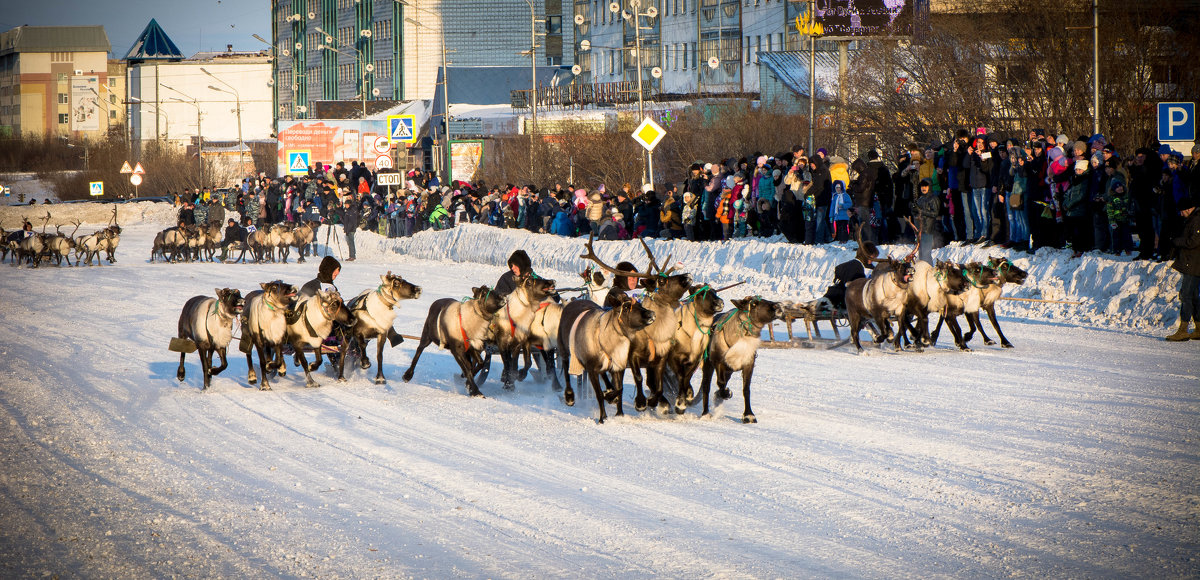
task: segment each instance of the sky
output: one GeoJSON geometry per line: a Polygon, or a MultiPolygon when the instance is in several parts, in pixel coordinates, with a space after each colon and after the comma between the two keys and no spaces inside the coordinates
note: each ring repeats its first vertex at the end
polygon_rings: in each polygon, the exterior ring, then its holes
{"type": "Polygon", "coordinates": [[[270,41],[270,3],[264,0],[35,0],[16,10],[0,10],[0,31],[24,25],[39,26],[70,25],[103,25],[111,45],[111,57],[122,58],[151,19],[155,19],[187,58],[200,51],[224,50],[227,44],[233,44],[235,50],[260,50],[268,47],[251,36],[256,34],[270,41]]]}

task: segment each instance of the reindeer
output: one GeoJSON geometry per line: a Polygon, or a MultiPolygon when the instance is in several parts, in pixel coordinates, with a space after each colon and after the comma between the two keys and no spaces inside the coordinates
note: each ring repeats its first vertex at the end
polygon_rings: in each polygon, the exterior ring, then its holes
{"type": "Polygon", "coordinates": [[[880,343],[894,338],[894,349],[900,351],[901,332],[892,333],[890,318],[895,316],[903,323],[908,295],[908,287],[913,275],[914,268],[910,262],[888,258],[879,261],[871,277],[852,281],[847,285],[846,302],[851,338],[858,351],[862,351],[859,334],[866,319],[871,319],[881,331],[875,341],[880,343]]]}
{"type": "Polygon", "coordinates": [[[212,222],[200,227],[201,236],[197,251],[197,258],[210,262],[215,261],[214,258],[215,251],[221,240],[222,224],[218,222],[212,222]]]}
{"type": "Polygon", "coordinates": [[[901,322],[901,330],[907,329],[913,338],[914,349],[921,352],[923,345],[931,345],[928,323],[929,314],[935,312],[941,315],[947,306],[947,295],[962,293],[965,288],[966,280],[957,266],[946,262],[938,262],[934,267],[924,261],[917,261],[914,265],[913,279],[908,286],[908,294],[905,308],[906,316],[901,322]],[[907,319],[909,315],[915,316],[916,327],[910,327],[907,319]]]}
{"type": "Polygon", "coordinates": [[[187,353],[199,350],[199,355],[203,378],[203,391],[210,387],[212,377],[217,375],[227,368],[227,347],[232,338],[232,326],[234,318],[242,312],[244,303],[240,290],[225,288],[215,290],[216,297],[196,296],[188,300],[181,313],[178,323],[177,338],[171,341],[171,350],[180,352],[180,362],[176,378],[182,383],[186,377],[184,363],[187,353]],[[221,365],[214,368],[212,358],[214,353],[220,356],[221,365]]]}
{"type": "Polygon", "coordinates": [[[408,383],[413,377],[416,366],[423,351],[429,344],[434,343],[450,351],[461,370],[470,396],[483,397],[474,379],[475,369],[480,361],[480,354],[484,348],[484,343],[490,331],[490,325],[496,314],[505,304],[506,298],[493,293],[487,285],[472,289],[472,298],[460,302],[451,298],[439,299],[430,306],[418,345],[408,369],[402,377],[408,383]]]}
{"type": "Polygon", "coordinates": [[[947,305],[931,336],[931,344],[936,344],[943,323],[944,321],[954,337],[955,343],[960,350],[971,351],[967,344],[969,338],[963,336],[957,317],[965,315],[970,322],[972,313],[977,316],[982,302],[982,294],[980,290],[996,282],[996,271],[990,267],[976,262],[972,262],[961,266],[961,273],[968,283],[967,290],[959,295],[947,295],[947,305]]]}
{"type": "MultiPolygon", "coordinates": [[[[15,242],[9,242],[9,248],[15,255],[14,267],[28,260],[32,268],[37,268],[40,262],[45,245],[44,230],[42,234],[37,234],[29,235],[15,242]]],[[[23,221],[27,223],[27,219],[23,218],[23,221]]]]}
{"type": "Polygon", "coordinates": [[[259,228],[247,234],[247,244],[257,263],[261,263],[268,257],[274,262],[274,249],[275,243],[272,238],[270,229],[259,228]]]}
{"type": "Polygon", "coordinates": [[[101,247],[106,253],[107,261],[111,264],[115,264],[115,252],[120,242],[120,236],[122,229],[119,225],[113,224],[107,228],[107,233],[101,247]]]}
{"type": "Polygon", "coordinates": [[[174,262],[178,256],[180,247],[186,248],[188,238],[193,230],[194,226],[187,224],[165,229],[156,234],[152,246],[152,250],[149,261],[153,262],[157,256],[164,261],[174,262]],[[171,256],[167,256],[167,249],[171,249],[171,256]]]}
{"type": "Polygon", "coordinates": [[[244,308],[241,314],[242,336],[239,349],[246,354],[248,370],[247,381],[253,386],[258,379],[254,369],[252,354],[252,349],[257,351],[260,364],[261,379],[260,390],[271,390],[269,383],[269,373],[273,371],[282,376],[287,375],[283,357],[283,346],[286,342],[287,326],[287,314],[294,304],[297,291],[295,286],[277,280],[269,283],[260,284],[261,290],[255,290],[246,295],[244,308]],[[267,360],[266,353],[273,350],[271,361],[267,360]]]}
{"type": "Polygon", "coordinates": [[[287,224],[276,224],[271,227],[271,238],[274,242],[277,251],[282,263],[286,263],[290,253],[290,249],[294,243],[294,235],[291,226],[287,224]]]}
{"type": "Polygon", "coordinates": [[[306,387],[313,388],[321,386],[312,378],[311,373],[319,369],[322,362],[321,344],[333,333],[334,324],[351,325],[355,322],[337,290],[330,291],[318,290],[316,294],[301,301],[295,310],[294,316],[288,320],[286,336],[286,342],[294,349],[294,363],[305,371],[306,387]],[[310,366],[303,351],[306,346],[315,351],[315,360],[310,366]]]}
{"type": "Polygon", "coordinates": [[[552,382],[552,388],[556,391],[562,391],[562,386],[557,376],[558,329],[563,309],[562,305],[552,300],[545,300],[538,305],[530,330],[530,336],[526,347],[523,351],[525,355],[525,366],[519,373],[518,379],[523,382],[531,365],[531,350],[537,349],[543,361],[541,381],[548,376],[552,382]]]}
{"type": "Polygon", "coordinates": [[[297,249],[298,255],[297,263],[304,263],[310,246],[314,238],[316,229],[320,224],[320,222],[310,221],[306,221],[297,226],[292,229],[292,245],[297,249]]]}
{"type": "Polygon", "coordinates": [[[48,239],[45,244],[48,257],[55,257],[57,265],[61,266],[63,259],[66,259],[68,265],[72,265],[70,258],[71,254],[75,252],[75,241],[74,236],[82,223],[78,220],[70,222],[76,226],[70,235],[63,235],[61,232],[61,225],[56,225],[56,234],[48,239]]]}
{"type": "MultiPolygon", "coordinates": [[[[1014,264],[1011,260],[1001,257],[993,257],[988,260],[987,266],[994,269],[997,275],[996,281],[979,289],[981,296],[981,308],[988,313],[991,323],[1001,340],[1002,348],[1013,348],[1013,346],[1003,334],[999,326],[995,311],[995,303],[1001,297],[1003,285],[1007,283],[1022,285],[1028,277],[1028,273],[1014,264]]],[[[963,338],[963,342],[969,342],[977,328],[984,340],[985,345],[992,345],[996,344],[984,333],[978,310],[967,315],[969,330],[963,338]]]]}
{"type": "Polygon", "coordinates": [[[610,389],[615,391],[616,416],[623,416],[622,393],[622,384],[610,384],[609,374],[624,369],[627,365],[632,338],[640,330],[653,323],[656,316],[654,312],[629,299],[625,299],[618,307],[605,311],[596,303],[586,300],[575,300],[564,306],[559,329],[558,342],[564,358],[563,371],[565,383],[564,400],[568,406],[574,406],[575,395],[571,385],[572,367],[578,367],[576,374],[586,374],[595,394],[599,410],[599,423],[604,423],[607,417],[605,409],[605,396],[600,387],[599,381],[602,376],[610,389]]]}
{"type": "Polygon", "coordinates": [[[384,348],[384,341],[388,338],[395,316],[393,308],[399,301],[418,298],[422,292],[421,288],[388,271],[387,274],[381,276],[381,284],[374,290],[364,291],[350,301],[349,306],[354,322],[343,329],[343,337],[338,372],[338,380],[344,380],[344,371],[346,356],[349,348],[355,348],[360,358],[360,367],[365,370],[371,366],[365,349],[372,338],[377,341],[377,355],[376,359],[377,373],[375,379],[375,384],[384,384],[386,380],[383,370],[382,356],[384,348]]]}
{"type": "MultiPolygon", "coordinates": [[[[646,296],[642,301],[643,306],[655,312],[654,323],[636,332],[631,345],[627,366],[631,371],[636,389],[635,408],[640,411],[666,403],[663,397],[662,378],[679,320],[676,313],[681,298],[687,293],[692,281],[690,275],[685,274],[670,276],[670,270],[665,270],[657,264],[652,252],[644,240],[639,240],[649,260],[649,265],[646,273],[617,270],[603,263],[596,255],[593,249],[593,235],[585,245],[587,253],[581,256],[616,276],[629,276],[641,279],[639,285],[646,290],[646,296]],[[648,401],[643,391],[641,368],[646,367],[651,396],[648,401]]],[[[612,382],[619,387],[623,384],[624,369],[615,372],[612,382]]]]}
{"type": "Polygon", "coordinates": [[[678,382],[678,393],[675,405],[675,412],[682,415],[694,397],[690,380],[696,369],[700,367],[703,358],[707,355],[711,339],[714,318],[724,307],[724,301],[718,296],[717,291],[706,284],[689,288],[689,295],[678,309],[676,315],[679,322],[673,340],[674,344],[668,359],[668,367],[674,374],[678,382]]]}
{"type": "MultiPolygon", "coordinates": [[[[501,378],[504,390],[514,390],[518,372],[517,358],[521,350],[526,347],[531,337],[531,330],[539,305],[555,292],[555,280],[537,277],[531,274],[522,274],[515,279],[515,288],[509,296],[504,309],[498,312],[491,322],[488,342],[495,345],[501,357],[503,368],[501,378]]],[[[481,385],[486,379],[491,359],[490,355],[485,357],[478,370],[482,372],[475,381],[481,385]]]]}
{"type": "Polygon", "coordinates": [[[748,296],[741,300],[732,300],[735,309],[715,317],[706,359],[703,363],[702,396],[703,406],[701,416],[709,415],[710,392],[713,374],[717,375],[717,398],[729,399],[732,395],[727,386],[733,372],[740,371],[743,381],[744,409],[742,423],[758,423],[751,409],[750,386],[763,327],[783,315],[782,307],[777,303],[755,296],[748,296]]]}

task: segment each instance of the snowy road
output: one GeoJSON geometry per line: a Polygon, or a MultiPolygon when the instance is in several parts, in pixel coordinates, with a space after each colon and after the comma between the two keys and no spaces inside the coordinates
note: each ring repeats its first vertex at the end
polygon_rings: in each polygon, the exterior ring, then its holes
{"type": "MultiPolygon", "coordinates": [[[[128,227],[116,267],[0,269],[0,574],[5,576],[162,577],[749,577],[987,578],[1004,577],[1196,578],[1200,566],[1200,343],[1169,344],[1149,336],[1044,322],[1002,321],[1016,350],[977,346],[971,354],[942,347],[924,354],[809,350],[762,350],[752,390],[758,425],[742,425],[740,395],[718,407],[714,418],[636,413],[597,426],[595,402],[586,390],[571,409],[545,384],[522,382],[514,394],[500,391],[495,368],[480,400],[466,397],[451,357],[436,347],[426,352],[412,384],[399,381],[415,346],[410,342],[384,352],[388,385],[377,386],[360,370],[342,385],[320,371],[321,389],[305,389],[295,368],[268,393],[248,388],[242,355],[202,393],[197,358],[188,357],[186,383],[174,380],[178,357],[165,349],[186,298],[229,285],[247,291],[277,277],[299,285],[314,275],[316,265],[146,264],[155,225],[128,227]]],[[[337,285],[348,295],[374,286],[389,268],[425,288],[421,299],[402,303],[395,327],[416,335],[430,302],[497,279],[502,269],[488,265],[368,257],[346,265],[337,285]]]]}

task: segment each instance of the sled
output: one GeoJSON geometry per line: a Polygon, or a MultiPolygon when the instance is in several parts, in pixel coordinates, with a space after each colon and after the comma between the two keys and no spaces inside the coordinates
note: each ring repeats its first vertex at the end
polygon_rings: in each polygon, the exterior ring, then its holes
{"type": "Polygon", "coordinates": [[[177,337],[170,338],[169,350],[173,352],[177,352],[185,354],[189,354],[195,352],[197,348],[196,344],[191,340],[177,337]]]}
{"type": "Polygon", "coordinates": [[[838,328],[848,326],[846,310],[836,308],[827,300],[822,298],[809,302],[785,302],[781,321],[786,331],[787,340],[776,340],[774,330],[774,322],[767,326],[769,340],[761,343],[761,348],[776,349],[788,348],[833,349],[849,343],[849,338],[842,338],[838,328]],[[792,324],[797,320],[803,320],[808,335],[807,339],[794,336],[792,324]],[[834,334],[834,339],[822,336],[818,322],[828,322],[834,334]]]}

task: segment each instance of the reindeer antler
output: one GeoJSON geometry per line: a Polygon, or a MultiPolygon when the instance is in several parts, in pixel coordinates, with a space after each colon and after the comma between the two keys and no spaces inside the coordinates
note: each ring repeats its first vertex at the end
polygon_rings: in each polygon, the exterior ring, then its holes
{"type": "Polygon", "coordinates": [[[628,271],[615,269],[601,261],[595,253],[593,248],[594,234],[590,234],[585,246],[587,253],[579,257],[592,261],[605,270],[617,276],[633,277],[646,279],[655,277],[653,273],[643,273],[635,271],[628,271]]]}
{"type": "Polygon", "coordinates": [[[43,223],[42,234],[45,234],[46,228],[48,224],[48,222],[51,218],[51,215],[49,211],[48,211],[46,215],[43,219],[43,223]]]}
{"type": "MultiPolygon", "coordinates": [[[[638,237],[638,239],[649,259],[648,271],[651,273],[665,276],[670,274],[676,269],[673,265],[664,270],[657,262],[654,257],[652,252],[643,238],[638,237]]],[[[671,262],[672,255],[670,253],[664,263],[669,265],[671,262]]]]}
{"type": "Polygon", "coordinates": [[[75,228],[72,232],[68,237],[73,238],[81,225],[81,221],[77,219],[70,222],[74,224],[75,228]]]}
{"type": "Polygon", "coordinates": [[[916,233],[916,244],[910,254],[906,256],[905,261],[911,261],[919,252],[921,236],[921,231],[913,222],[909,217],[905,217],[905,221],[910,225],[916,233]]]}

